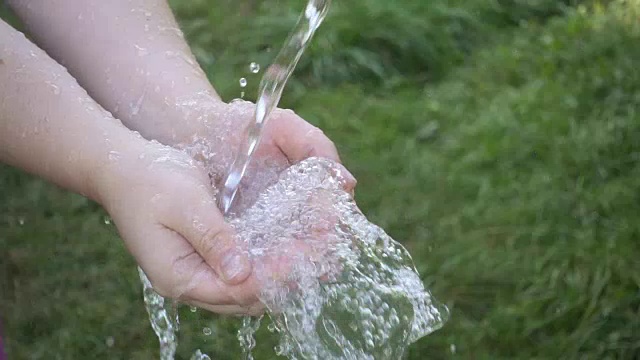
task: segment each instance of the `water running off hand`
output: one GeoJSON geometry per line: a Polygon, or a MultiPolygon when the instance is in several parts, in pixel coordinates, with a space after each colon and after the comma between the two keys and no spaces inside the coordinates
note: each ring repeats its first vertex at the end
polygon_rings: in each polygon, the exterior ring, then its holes
{"type": "MultiPolygon", "coordinates": [[[[268,330],[279,333],[279,342],[274,353],[294,359],[400,359],[410,343],[442,326],[447,316],[447,309],[435,302],[424,287],[407,251],[380,228],[369,222],[357,207],[350,194],[344,191],[343,166],[324,159],[312,158],[292,166],[281,174],[278,180],[262,192],[255,203],[241,207],[246,210],[227,218],[243,242],[254,265],[254,274],[261,285],[259,298],[266,305],[269,318],[268,330]]],[[[246,129],[242,143],[221,189],[219,201],[221,209],[229,216],[238,187],[259,144],[262,131],[271,111],[276,108],[286,83],[314,33],[326,15],[330,0],[310,0],[287,42],[262,79],[253,121],[246,129]]],[[[172,360],[177,345],[176,334],[178,323],[173,304],[154,292],[141,271],[145,292],[145,301],[154,330],[160,339],[162,360],[172,360]]],[[[255,343],[254,336],[261,320],[246,317],[238,335],[246,359],[253,359],[251,351],[255,343]]],[[[198,350],[192,359],[204,360],[210,358],[198,350]]]]}
{"type": "MultiPolygon", "coordinates": [[[[254,266],[254,275],[261,286],[259,298],[267,307],[270,323],[267,329],[277,332],[280,340],[274,352],[292,359],[376,359],[385,360],[400,359],[410,343],[442,326],[447,316],[447,309],[434,301],[429,292],[425,289],[406,249],[392,239],[380,228],[368,221],[345,190],[344,167],[326,159],[310,158],[292,166],[283,172],[277,182],[265,190],[256,202],[239,216],[229,220],[248,250],[254,266]]],[[[252,337],[257,324],[246,320],[241,332],[245,344],[253,345],[252,337]]],[[[245,350],[245,359],[251,359],[250,348],[245,350]]]]}

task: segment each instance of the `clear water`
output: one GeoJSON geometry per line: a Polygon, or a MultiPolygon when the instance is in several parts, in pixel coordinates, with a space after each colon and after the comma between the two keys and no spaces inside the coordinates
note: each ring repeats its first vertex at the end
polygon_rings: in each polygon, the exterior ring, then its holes
{"type": "Polygon", "coordinates": [[[166,299],[155,292],[148,278],[141,268],[138,268],[139,275],[143,286],[143,294],[145,307],[149,315],[151,325],[160,342],[160,360],[173,360],[176,350],[178,344],[177,339],[177,334],[179,330],[179,322],[177,310],[177,302],[170,299],[166,299]]]}
{"type": "MultiPolygon", "coordinates": [[[[266,189],[252,206],[230,221],[245,244],[254,265],[254,273],[261,285],[260,300],[268,307],[269,329],[278,333],[280,341],[274,353],[294,359],[400,359],[409,344],[441,327],[448,316],[447,309],[433,300],[429,292],[425,289],[406,249],[387,235],[382,229],[368,221],[358,208],[350,194],[345,191],[344,167],[325,159],[310,158],[292,166],[283,172],[277,182],[266,189]]],[[[241,332],[246,355],[255,343],[252,336],[258,326],[246,318],[241,332]]]]}
{"type": "Polygon", "coordinates": [[[254,153],[260,141],[262,130],[271,112],[277,107],[287,81],[293,72],[299,60],[314,34],[324,19],[330,4],[330,0],[310,0],[285,44],[271,66],[266,70],[259,87],[259,93],[255,109],[254,120],[245,131],[244,138],[223,184],[220,197],[220,207],[226,213],[230,210],[236,195],[240,182],[245,174],[254,153]]]}
{"type": "MultiPolygon", "coordinates": [[[[424,287],[407,251],[380,228],[369,222],[357,207],[350,194],[344,191],[343,167],[328,160],[312,158],[290,167],[279,174],[272,174],[254,182],[265,184],[252,196],[235,198],[237,191],[260,141],[262,130],[270,114],[277,106],[287,81],[314,33],[325,17],[330,0],[310,0],[287,43],[263,76],[253,118],[247,127],[220,191],[219,204],[248,250],[261,287],[259,297],[267,308],[267,318],[245,317],[237,335],[246,360],[253,359],[252,350],[256,344],[255,332],[265,321],[269,330],[278,334],[279,342],[273,353],[293,359],[399,359],[411,343],[441,327],[448,316],[447,308],[438,304],[424,287]]],[[[145,293],[145,302],[153,328],[160,341],[161,360],[173,359],[177,345],[178,320],[175,303],[164,299],[154,292],[146,276],[140,271],[145,293]]],[[[198,349],[191,359],[200,360],[210,359],[198,349]]],[[[260,67],[252,63],[249,71],[257,73],[260,67]]],[[[244,108],[243,103],[239,102],[233,106],[244,108]]],[[[205,328],[206,336],[212,329],[205,328]]]]}

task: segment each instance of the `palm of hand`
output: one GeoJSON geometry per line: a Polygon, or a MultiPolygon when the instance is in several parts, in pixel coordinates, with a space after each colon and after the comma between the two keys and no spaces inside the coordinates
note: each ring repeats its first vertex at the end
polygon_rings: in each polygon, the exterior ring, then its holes
{"type": "MultiPolygon", "coordinates": [[[[261,310],[257,299],[258,287],[255,276],[249,276],[239,284],[229,284],[219,275],[219,258],[206,255],[218,252],[221,229],[228,233],[231,229],[224,223],[215,203],[215,188],[219,186],[242,140],[243,130],[253,117],[253,105],[245,102],[228,104],[202,133],[193,136],[199,140],[188,146],[180,146],[200,163],[196,165],[181,166],[173,160],[149,173],[144,166],[136,165],[141,171],[138,177],[144,187],[128,205],[113,213],[122,215],[116,221],[124,238],[129,238],[130,249],[148,275],[155,288],[163,294],[218,313],[254,313],[261,310]],[[148,234],[148,229],[155,229],[153,234],[148,234]],[[143,212],[145,216],[134,216],[143,212]]],[[[239,191],[236,210],[250,206],[264,188],[277,180],[279,173],[290,165],[311,156],[317,156],[339,161],[335,146],[322,132],[290,111],[276,110],[271,116],[239,191]]],[[[350,192],[355,185],[355,179],[350,179],[345,187],[350,192]]],[[[175,151],[170,154],[180,160],[180,152],[175,151]]],[[[159,158],[167,158],[160,153],[159,158]]]]}
{"type": "MultiPolygon", "coordinates": [[[[254,202],[261,191],[276,181],[280,172],[292,164],[313,156],[322,157],[338,162],[340,161],[335,145],[321,130],[307,122],[290,110],[275,109],[271,114],[265,125],[261,139],[238,190],[234,208],[238,212],[254,202]]],[[[216,111],[210,126],[200,130],[194,137],[193,145],[183,146],[191,156],[204,162],[211,176],[214,187],[221,189],[225,178],[246,134],[247,125],[253,121],[255,105],[245,101],[236,101],[229,104],[224,104],[221,110],[216,111]]],[[[352,192],[356,180],[349,174],[351,179],[347,184],[347,190],[352,192]]]]}

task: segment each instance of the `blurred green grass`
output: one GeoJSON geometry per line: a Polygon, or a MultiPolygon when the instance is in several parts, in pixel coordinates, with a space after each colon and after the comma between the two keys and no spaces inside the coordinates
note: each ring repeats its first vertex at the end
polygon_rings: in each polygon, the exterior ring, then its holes
{"type": "MultiPolygon", "coordinates": [[[[337,143],[346,164],[359,180],[356,198],[368,217],[410,248],[419,271],[438,299],[448,304],[453,315],[444,328],[412,346],[407,358],[640,359],[640,69],[640,5],[639,1],[467,0],[401,1],[365,0],[350,3],[337,1],[286,92],[283,103],[320,127],[337,143]]],[[[11,359],[142,358],[156,358],[157,345],[146,319],[134,265],[98,206],[8,167],[0,167],[0,306],[11,359]]],[[[171,0],[187,37],[203,67],[226,100],[239,96],[238,78],[249,78],[248,97],[254,96],[259,78],[247,69],[252,60],[267,66],[303,7],[303,1],[171,0]]],[[[188,348],[200,345],[216,359],[239,359],[233,319],[218,320],[184,310],[187,327],[183,334],[183,359],[188,348]],[[207,338],[196,333],[204,326],[213,326],[215,336],[207,338]]],[[[263,332],[258,343],[257,359],[272,359],[273,338],[263,332]]]]}

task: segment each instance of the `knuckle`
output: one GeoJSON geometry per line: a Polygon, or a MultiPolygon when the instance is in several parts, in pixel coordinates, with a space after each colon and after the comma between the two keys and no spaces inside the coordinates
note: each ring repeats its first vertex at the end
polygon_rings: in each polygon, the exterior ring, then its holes
{"type": "Polygon", "coordinates": [[[150,282],[152,286],[154,292],[163,297],[170,298],[175,298],[175,295],[174,286],[165,282],[166,281],[158,281],[150,278],[150,282]]]}
{"type": "Polygon", "coordinates": [[[199,241],[199,247],[202,251],[202,255],[206,257],[212,257],[217,258],[223,250],[227,247],[228,237],[228,232],[221,228],[210,228],[204,232],[199,241]]]}

